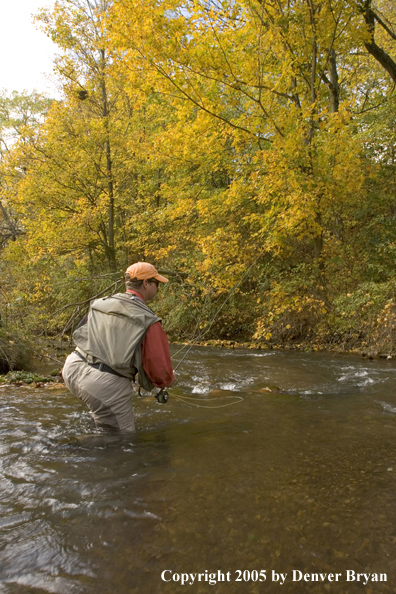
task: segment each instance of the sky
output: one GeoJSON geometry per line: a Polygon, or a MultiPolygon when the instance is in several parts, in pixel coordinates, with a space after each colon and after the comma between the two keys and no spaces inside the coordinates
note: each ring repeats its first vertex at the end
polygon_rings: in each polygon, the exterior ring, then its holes
{"type": "Polygon", "coordinates": [[[39,12],[40,8],[53,6],[53,0],[3,0],[1,3],[0,14],[0,90],[4,89],[9,93],[15,90],[19,92],[26,90],[31,93],[34,89],[53,97],[57,97],[56,84],[52,73],[53,69],[53,59],[57,51],[57,47],[33,22],[32,14],[39,12]]]}

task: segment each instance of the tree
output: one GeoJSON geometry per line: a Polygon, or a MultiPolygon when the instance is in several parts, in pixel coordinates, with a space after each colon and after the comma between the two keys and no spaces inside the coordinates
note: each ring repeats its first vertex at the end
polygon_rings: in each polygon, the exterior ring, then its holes
{"type": "Polygon", "coordinates": [[[29,94],[27,92],[19,93],[15,91],[8,95],[4,90],[0,96],[0,214],[0,248],[6,246],[10,240],[15,241],[18,236],[25,233],[16,213],[11,208],[9,202],[10,196],[14,195],[17,190],[18,184],[25,172],[25,167],[12,171],[7,168],[7,160],[10,152],[15,143],[28,143],[43,121],[53,101],[36,92],[29,94]]]}
{"type": "MultiPolygon", "coordinates": [[[[370,273],[369,260],[370,246],[376,242],[376,224],[367,229],[367,220],[374,221],[376,207],[382,211],[384,203],[372,193],[370,181],[375,166],[366,151],[367,113],[375,114],[387,100],[391,91],[386,71],[377,66],[367,51],[374,38],[361,7],[356,2],[303,0],[290,1],[260,0],[241,0],[237,2],[217,2],[153,0],[144,6],[134,0],[112,4],[108,24],[111,40],[119,49],[119,60],[124,66],[131,90],[139,83],[148,93],[154,91],[165,97],[176,113],[176,120],[161,135],[169,153],[187,154],[186,147],[195,147],[188,157],[208,174],[208,167],[216,174],[219,162],[228,182],[219,192],[212,187],[205,195],[201,179],[192,198],[191,181],[199,176],[191,169],[186,169],[184,178],[178,180],[176,165],[167,169],[169,176],[164,191],[177,186],[173,203],[175,211],[196,215],[194,229],[201,258],[200,271],[204,270],[211,284],[223,288],[231,285],[260,252],[263,285],[267,286],[265,271],[270,262],[277,261],[276,274],[278,280],[271,293],[276,311],[317,311],[316,320],[330,307],[334,294],[351,286],[351,266],[355,283],[370,273]]],[[[381,29],[392,39],[391,21],[382,19],[381,29]]]]}
{"type": "Polygon", "coordinates": [[[79,213],[86,218],[84,229],[88,228],[90,238],[86,245],[90,248],[100,245],[106,256],[110,270],[115,273],[117,266],[115,235],[116,186],[121,180],[117,179],[120,158],[119,151],[129,126],[128,115],[132,107],[126,100],[121,87],[110,74],[112,59],[103,31],[103,18],[108,6],[107,0],[74,0],[67,3],[57,3],[53,12],[43,12],[39,17],[46,31],[64,52],[57,62],[57,69],[64,82],[65,100],[60,108],[52,113],[47,141],[52,145],[42,149],[44,160],[52,173],[52,180],[57,185],[57,167],[60,171],[57,196],[63,194],[67,203],[73,194],[84,203],[83,210],[66,203],[64,212],[68,211],[75,220],[79,213]],[[60,128],[58,135],[52,133],[58,124],[60,128]],[[91,210],[91,216],[89,221],[87,215],[91,210]]]}
{"type": "MultiPolygon", "coordinates": [[[[8,258],[15,261],[23,255],[39,278],[28,289],[29,299],[46,318],[48,313],[61,308],[60,301],[69,295],[70,302],[84,301],[107,285],[110,278],[119,278],[120,272],[132,260],[144,258],[146,248],[141,236],[146,221],[151,222],[145,213],[160,208],[160,198],[157,191],[158,172],[149,161],[150,146],[149,131],[156,125],[149,118],[154,112],[154,106],[148,111],[138,97],[127,96],[123,89],[123,74],[116,73],[110,50],[102,29],[104,12],[107,8],[107,2],[76,1],[56,4],[53,13],[43,13],[40,18],[46,30],[64,51],[55,65],[63,83],[63,100],[53,104],[44,122],[27,140],[15,144],[7,161],[7,170],[11,175],[20,176],[18,191],[12,197],[13,207],[22,215],[22,224],[26,233],[24,240],[8,250],[8,258]],[[135,224],[139,213],[143,215],[141,224],[135,224]]],[[[152,229],[148,228],[147,235],[152,236],[152,229]]]]}
{"type": "Polygon", "coordinates": [[[113,5],[109,23],[112,39],[120,48],[123,61],[128,65],[131,88],[135,83],[137,71],[144,69],[148,85],[169,96],[186,128],[201,113],[220,128],[224,126],[231,140],[236,173],[231,182],[229,195],[248,204],[250,200],[256,204],[255,212],[246,212],[258,241],[267,245],[269,250],[277,250],[292,237],[311,242],[314,256],[320,269],[323,264],[322,254],[326,222],[334,200],[338,199],[340,187],[347,193],[349,180],[359,178],[360,165],[349,130],[350,89],[338,81],[349,74],[353,65],[346,55],[356,43],[357,36],[343,37],[345,27],[357,24],[357,17],[346,2],[251,2],[225,3],[152,1],[149,10],[131,1],[113,5]],[[250,168],[240,166],[249,158],[250,168]]]}

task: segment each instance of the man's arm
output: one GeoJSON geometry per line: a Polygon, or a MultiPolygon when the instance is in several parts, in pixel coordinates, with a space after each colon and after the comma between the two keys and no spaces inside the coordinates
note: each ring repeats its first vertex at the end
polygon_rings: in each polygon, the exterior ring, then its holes
{"type": "Polygon", "coordinates": [[[79,323],[76,328],[77,329],[86,324],[88,320],[88,314],[89,316],[88,312],[84,317],[79,323]]]}
{"type": "Polygon", "coordinates": [[[176,382],[172,366],[169,348],[169,344],[165,333],[160,322],[156,322],[150,326],[147,332],[142,345],[142,362],[144,371],[153,384],[158,387],[162,388],[173,385],[176,382]]]}

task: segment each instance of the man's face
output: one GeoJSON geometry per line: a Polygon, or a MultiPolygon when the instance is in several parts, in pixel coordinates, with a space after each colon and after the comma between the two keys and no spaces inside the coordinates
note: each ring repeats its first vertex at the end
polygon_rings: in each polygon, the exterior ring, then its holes
{"type": "Polygon", "coordinates": [[[158,291],[159,286],[160,282],[155,279],[150,279],[152,280],[147,280],[147,287],[146,291],[147,299],[145,300],[149,301],[154,299],[158,291]]]}

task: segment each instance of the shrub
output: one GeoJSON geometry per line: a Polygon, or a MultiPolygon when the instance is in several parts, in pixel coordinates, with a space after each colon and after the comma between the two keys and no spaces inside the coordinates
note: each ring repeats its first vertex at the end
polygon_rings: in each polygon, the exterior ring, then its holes
{"type": "Polygon", "coordinates": [[[26,368],[31,361],[33,354],[32,344],[25,338],[16,333],[11,333],[0,327],[0,372],[4,373],[13,370],[18,370],[26,368]]]}

